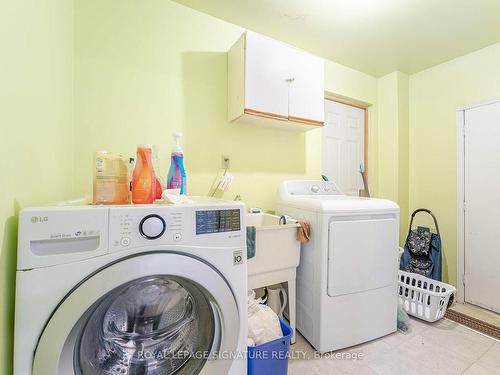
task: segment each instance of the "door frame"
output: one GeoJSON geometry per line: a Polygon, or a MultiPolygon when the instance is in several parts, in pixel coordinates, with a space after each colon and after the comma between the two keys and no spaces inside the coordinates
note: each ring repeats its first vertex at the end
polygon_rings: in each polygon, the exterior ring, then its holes
{"type": "Polygon", "coordinates": [[[369,180],[368,157],[368,134],[369,136],[368,127],[368,108],[372,105],[370,104],[341,96],[329,93],[325,93],[325,98],[323,99],[347,105],[364,110],[364,161],[365,175],[367,184],[369,180]]]}
{"type": "Polygon", "coordinates": [[[457,212],[457,264],[457,273],[456,277],[457,281],[457,293],[456,298],[457,302],[465,303],[465,214],[465,137],[466,111],[478,107],[494,104],[500,102],[500,97],[495,99],[459,106],[456,111],[457,133],[457,200],[456,204],[457,212]]]}

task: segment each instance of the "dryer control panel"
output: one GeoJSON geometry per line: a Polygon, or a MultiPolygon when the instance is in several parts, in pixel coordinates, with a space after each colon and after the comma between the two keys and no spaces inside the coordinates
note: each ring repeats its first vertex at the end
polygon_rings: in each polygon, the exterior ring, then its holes
{"type": "Polygon", "coordinates": [[[323,181],[310,180],[306,181],[287,181],[284,183],[285,193],[291,195],[344,195],[333,181],[323,181]]]}

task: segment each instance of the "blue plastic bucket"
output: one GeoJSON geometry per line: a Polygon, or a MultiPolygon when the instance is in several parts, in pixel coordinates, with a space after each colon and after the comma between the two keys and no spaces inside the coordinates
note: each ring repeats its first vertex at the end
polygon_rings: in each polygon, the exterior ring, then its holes
{"type": "Polygon", "coordinates": [[[252,347],[248,347],[248,371],[248,375],[286,375],[288,368],[288,362],[290,342],[292,337],[292,331],[289,325],[280,318],[280,323],[283,334],[283,337],[264,344],[252,347]]]}

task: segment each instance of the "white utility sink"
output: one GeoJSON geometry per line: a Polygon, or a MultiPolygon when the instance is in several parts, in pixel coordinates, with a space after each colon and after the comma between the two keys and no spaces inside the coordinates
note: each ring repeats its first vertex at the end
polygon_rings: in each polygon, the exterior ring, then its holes
{"type": "Polygon", "coordinates": [[[248,214],[246,217],[246,225],[256,227],[256,253],[254,257],[248,260],[248,277],[259,275],[282,270],[294,269],[299,265],[300,257],[300,242],[296,240],[298,224],[296,220],[288,219],[286,224],[280,224],[280,217],[270,214],[261,213],[257,214],[248,214]]]}
{"type": "Polygon", "coordinates": [[[296,270],[300,261],[300,249],[301,245],[297,238],[297,229],[299,225],[297,221],[292,219],[288,219],[286,224],[280,224],[280,217],[274,215],[261,213],[259,214],[248,214],[246,217],[247,226],[254,226],[256,230],[255,242],[256,252],[254,257],[249,259],[247,263],[248,271],[248,285],[249,289],[253,289],[260,288],[276,284],[286,284],[288,293],[288,302],[285,311],[293,332],[292,343],[295,343],[296,309],[296,270]]]}

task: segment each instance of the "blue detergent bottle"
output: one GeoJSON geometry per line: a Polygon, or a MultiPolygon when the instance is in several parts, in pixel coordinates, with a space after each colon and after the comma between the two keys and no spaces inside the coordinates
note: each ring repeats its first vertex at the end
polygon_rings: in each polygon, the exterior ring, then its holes
{"type": "Polygon", "coordinates": [[[183,134],[177,132],[172,134],[175,142],[175,145],[172,151],[171,158],[171,163],[168,175],[167,182],[167,189],[180,189],[180,194],[187,194],[186,185],[186,174],[184,166],[183,161],[184,156],[182,148],[180,146],[180,140],[183,134]]]}

